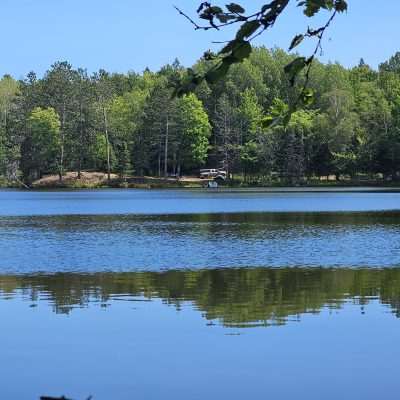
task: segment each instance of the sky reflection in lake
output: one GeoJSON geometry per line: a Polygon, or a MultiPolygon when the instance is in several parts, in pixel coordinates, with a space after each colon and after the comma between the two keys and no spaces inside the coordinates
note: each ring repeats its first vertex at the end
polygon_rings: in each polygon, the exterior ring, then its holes
{"type": "Polygon", "coordinates": [[[31,216],[54,215],[115,215],[134,214],[139,215],[194,214],[268,212],[343,212],[400,210],[400,190],[380,188],[339,188],[329,189],[297,188],[291,189],[285,188],[269,189],[242,190],[222,189],[217,191],[200,189],[196,190],[107,190],[47,191],[22,191],[0,190],[0,216],[31,216]]]}
{"type": "Polygon", "coordinates": [[[83,275],[69,274],[0,277],[0,314],[5,325],[0,331],[2,347],[0,358],[0,399],[36,399],[42,394],[59,395],[65,393],[78,400],[93,393],[95,399],[170,398],[179,399],[265,397],[289,399],[377,398],[383,387],[390,398],[398,394],[397,378],[400,355],[399,345],[400,269],[283,269],[248,268],[238,269],[83,275]]]}
{"type": "Polygon", "coordinates": [[[0,267],[3,273],[68,272],[87,272],[92,273],[104,271],[125,272],[129,271],[175,269],[194,269],[255,266],[277,267],[318,266],[331,267],[400,267],[400,212],[378,212],[371,213],[269,213],[172,215],[162,216],[78,216],[36,217],[0,217],[0,267]]]}

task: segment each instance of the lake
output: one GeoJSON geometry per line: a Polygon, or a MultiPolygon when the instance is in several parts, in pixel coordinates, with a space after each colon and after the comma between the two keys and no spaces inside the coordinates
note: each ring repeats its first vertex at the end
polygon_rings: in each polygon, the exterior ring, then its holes
{"type": "Polygon", "coordinates": [[[78,400],[93,396],[93,400],[126,399],[227,399],[260,398],[283,399],[374,399],[382,396],[396,398],[399,390],[398,377],[400,352],[400,192],[358,188],[354,190],[218,190],[118,190],[34,192],[0,190],[0,313],[3,323],[0,332],[0,400],[38,399],[40,395],[65,396],[78,400]]]}

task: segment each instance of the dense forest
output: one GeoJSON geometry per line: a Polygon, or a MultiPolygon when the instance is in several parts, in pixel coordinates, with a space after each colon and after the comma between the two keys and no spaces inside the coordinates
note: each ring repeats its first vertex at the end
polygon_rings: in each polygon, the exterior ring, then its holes
{"type": "MultiPolygon", "coordinates": [[[[380,65],[377,72],[361,60],[358,66],[348,69],[336,63],[324,64],[314,61],[308,85],[315,93],[315,101],[293,113],[290,122],[269,125],[265,122],[294,103],[306,79],[300,76],[293,88],[283,68],[296,57],[280,49],[255,48],[243,63],[233,65],[225,79],[212,85],[204,82],[191,94],[176,98],[174,91],[189,72],[177,61],[155,73],[147,69],[142,73],[109,73],[103,70],[91,75],[84,69],[74,69],[68,62],[57,62],[40,78],[31,71],[24,80],[17,81],[7,74],[0,82],[0,176],[7,182],[23,181],[29,184],[47,174],[58,174],[61,182],[66,171],[100,171],[121,176],[166,176],[197,175],[200,168],[225,168],[231,177],[259,184],[274,181],[295,184],[332,175],[337,179],[364,177],[395,180],[400,178],[400,53],[380,65]]],[[[196,71],[206,70],[209,61],[202,59],[192,68],[196,71]]]]}

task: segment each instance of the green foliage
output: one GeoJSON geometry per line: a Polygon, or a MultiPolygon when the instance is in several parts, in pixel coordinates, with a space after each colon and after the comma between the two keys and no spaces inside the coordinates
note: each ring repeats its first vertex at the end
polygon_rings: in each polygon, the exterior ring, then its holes
{"type": "Polygon", "coordinates": [[[204,164],[207,158],[209,147],[209,139],[211,132],[211,126],[207,115],[200,100],[193,94],[190,94],[183,97],[178,101],[177,112],[177,128],[179,136],[179,152],[178,159],[185,160],[190,165],[195,166],[204,164]]]}
{"type": "Polygon", "coordinates": [[[303,1],[299,1],[299,6],[304,6],[304,14],[308,17],[312,17],[316,14],[322,9],[329,10],[335,10],[339,12],[343,12],[347,10],[347,2],[343,0],[307,0],[303,1]]]}
{"type": "Polygon", "coordinates": [[[295,79],[302,70],[309,64],[309,60],[308,60],[304,57],[298,57],[295,59],[284,68],[285,73],[288,75],[290,83],[293,86],[295,82],[295,79]]]}
{"type": "Polygon", "coordinates": [[[122,94],[111,99],[106,106],[108,117],[110,132],[109,138],[111,145],[115,152],[117,171],[120,175],[124,175],[131,167],[131,156],[127,155],[129,144],[139,142],[140,131],[144,117],[145,107],[151,90],[154,85],[154,79],[151,78],[148,73],[144,73],[143,80],[137,80],[137,86],[122,94]]]}
{"type": "Polygon", "coordinates": [[[13,129],[13,123],[15,107],[15,103],[20,92],[20,87],[18,82],[14,80],[11,76],[5,75],[0,81],[0,175],[3,175],[12,180],[17,177],[17,172],[16,163],[18,159],[19,147],[18,136],[17,132],[13,129]]]}
{"type": "Polygon", "coordinates": [[[18,82],[13,79],[10,75],[5,75],[0,81],[0,111],[3,113],[2,118],[4,124],[4,120],[5,116],[4,113],[6,113],[11,109],[12,102],[19,93],[19,86],[18,82]]]}
{"type": "MultiPolygon", "coordinates": [[[[248,58],[253,51],[251,41],[268,29],[274,26],[276,21],[286,9],[289,4],[290,0],[273,0],[268,3],[262,4],[258,11],[246,15],[246,10],[240,4],[232,3],[225,5],[225,7],[213,5],[208,2],[202,2],[197,10],[198,18],[208,21],[208,25],[202,25],[197,23],[177,7],[178,12],[189,20],[196,30],[201,29],[205,30],[214,29],[219,29],[236,24],[239,25],[234,39],[230,40],[217,54],[206,52],[203,58],[213,61],[213,65],[206,71],[201,73],[188,69],[188,76],[177,85],[175,94],[180,96],[193,90],[205,80],[210,84],[214,84],[226,76],[231,66],[248,58]]],[[[298,34],[292,39],[289,50],[293,50],[306,38],[317,38],[317,44],[311,57],[298,57],[284,68],[293,87],[296,79],[304,68],[308,67],[307,76],[311,65],[319,49],[325,32],[337,14],[347,11],[347,0],[297,0],[298,7],[302,8],[304,13],[308,17],[313,17],[322,10],[330,11],[331,15],[325,24],[317,29],[309,29],[303,34],[298,34]]],[[[299,103],[309,104],[313,101],[312,91],[306,91],[306,85],[300,94],[295,105],[290,107],[291,112],[299,103]]]]}
{"type": "Polygon", "coordinates": [[[121,178],[123,178],[127,175],[131,168],[130,155],[129,147],[128,146],[127,142],[123,141],[118,147],[118,156],[117,171],[119,174],[121,178]]]}
{"type": "Polygon", "coordinates": [[[60,128],[61,126],[59,117],[56,111],[52,108],[43,109],[43,108],[38,107],[33,109],[29,117],[28,121],[30,133],[31,148],[31,152],[33,164],[36,168],[38,177],[41,177],[43,172],[50,172],[54,171],[59,161],[58,159],[60,151],[61,138],[60,137],[60,128]]]}
{"type": "Polygon", "coordinates": [[[247,141],[240,149],[240,160],[245,176],[250,173],[256,173],[259,166],[258,164],[259,162],[260,150],[259,146],[256,142],[252,141],[247,141]]]}
{"type": "MultiPolygon", "coordinates": [[[[107,171],[107,145],[106,136],[102,133],[97,133],[93,142],[91,145],[89,158],[90,157],[94,169],[102,171],[107,171]]],[[[110,147],[110,159],[111,167],[112,169],[117,165],[116,156],[113,147],[110,147]]]]}
{"type": "MultiPolygon", "coordinates": [[[[196,93],[177,98],[172,95],[177,83],[190,76],[177,60],[155,72],[112,74],[102,71],[90,76],[82,69],[75,69],[67,63],[55,63],[41,80],[32,73],[19,83],[7,77],[0,81],[0,173],[10,180],[22,177],[27,183],[45,174],[65,171],[102,170],[125,177],[131,175],[167,175],[198,174],[199,167],[225,168],[230,176],[245,175],[247,182],[273,179],[299,185],[307,179],[333,175],[340,179],[361,174],[395,180],[400,178],[400,74],[395,67],[395,59],[376,72],[362,61],[356,68],[347,69],[336,63],[323,64],[315,60],[308,81],[308,90],[303,90],[307,71],[300,72],[292,86],[284,67],[289,72],[298,69],[298,58],[279,49],[256,48],[243,62],[233,64],[223,79],[210,84],[205,80],[196,87],[196,93]],[[293,108],[299,95],[312,97],[313,101],[305,101],[293,108]]],[[[191,68],[194,74],[204,74],[217,61],[201,59],[191,68]]]]}
{"type": "Polygon", "coordinates": [[[260,132],[263,116],[263,111],[256,94],[254,89],[246,89],[241,95],[241,103],[239,109],[240,116],[243,122],[245,131],[250,134],[250,139],[260,132]]]}

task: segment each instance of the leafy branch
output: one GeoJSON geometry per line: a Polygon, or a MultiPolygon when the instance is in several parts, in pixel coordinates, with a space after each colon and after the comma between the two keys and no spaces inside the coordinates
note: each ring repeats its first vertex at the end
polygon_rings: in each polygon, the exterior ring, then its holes
{"type": "Polygon", "coordinates": [[[308,28],[306,34],[298,35],[294,37],[290,46],[289,51],[294,49],[296,47],[306,38],[317,38],[317,43],[311,56],[307,58],[303,57],[298,57],[284,68],[285,73],[289,76],[290,83],[293,88],[297,77],[301,71],[305,69],[305,79],[300,93],[295,103],[290,107],[289,114],[295,111],[300,104],[308,106],[314,101],[314,92],[309,88],[309,84],[311,69],[318,52],[322,52],[322,42],[325,33],[339,12],[336,8],[333,12],[325,25],[315,30],[308,28]]]}
{"type": "Polygon", "coordinates": [[[297,103],[302,102],[308,104],[312,101],[312,95],[308,88],[309,77],[313,60],[322,46],[322,41],[324,34],[337,14],[347,10],[347,0],[274,0],[262,5],[259,11],[248,15],[245,9],[240,4],[234,3],[228,4],[224,7],[213,5],[209,2],[202,2],[197,10],[197,19],[206,21],[205,25],[198,22],[180,9],[175,7],[179,14],[188,20],[195,30],[220,30],[228,26],[236,24],[240,25],[234,38],[226,43],[224,47],[217,53],[207,51],[204,55],[204,59],[214,64],[204,73],[199,73],[189,69],[184,81],[178,86],[175,94],[179,96],[194,90],[203,81],[212,84],[225,77],[232,65],[241,62],[250,56],[252,49],[251,42],[267,30],[273,27],[280,15],[284,12],[291,1],[296,1],[298,7],[303,8],[303,13],[308,17],[312,17],[322,10],[332,11],[332,15],[324,26],[317,29],[308,28],[306,33],[294,37],[290,45],[290,50],[296,48],[306,38],[316,37],[318,41],[315,49],[311,57],[298,57],[284,68],[289,78],[291,85],[294,86],[297,76],[305,69],[306,80],[297,103]]]}

